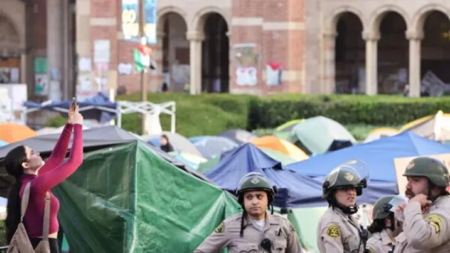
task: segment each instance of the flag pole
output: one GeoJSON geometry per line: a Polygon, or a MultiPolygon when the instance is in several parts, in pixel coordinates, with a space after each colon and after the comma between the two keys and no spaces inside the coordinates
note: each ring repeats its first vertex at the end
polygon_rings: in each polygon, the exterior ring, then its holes
{"type": "MultiPolygon", "coordinates": [[[[144,26],[145,28],[145,5],[144,0],[139,0],[139,9],[140,13],[139,18],[140,16],[139,23],[139,33],[141,41],[141,45],[142,45],[146,46],[147,44],[145,32],[144,26]]],[[[142,72],[141,73],[141,101],[146,103],[147,99],[147,77],[146,73],[147,69],[144,65],[142,72]]],[[[142,112],[141,117],[141,131],[142,135],[146,134],[145,126],[146,118],[146,114],[142,112]]]]}

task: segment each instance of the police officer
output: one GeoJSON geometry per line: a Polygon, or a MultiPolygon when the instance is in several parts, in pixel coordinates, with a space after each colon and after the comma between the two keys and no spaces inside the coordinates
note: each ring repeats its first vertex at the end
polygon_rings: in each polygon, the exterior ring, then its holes
{"type": "Polygon", "coordinates": [[[266,252],[273,253],[277,252],[296,253],[302,252],[298,237],[293,227],[287,219],[277,214],[270,214],[267,209],[274,199],[274,190],[264,176],[259,173],[249,173],[240,180],[238,192],[238,200],[244,210],[243,212],[225,219],[214,231],[211,235],[207,237],[193,253],[209,253],[218,252],[224,248],[228,248],[230,253],[245,252],[265,253],[266,252]]]}
{"type": "Polygon", "coordinates": [[[367,232],[359,225],[357,221],[352,215],[358,212],[358,207],[356,204],[356,197],[362,194],[362,189],[366,187],[366,181],[359,176],[358,172],[353,167],[357,161],[350,161],[334,169],[327,177],[323,185],[323,196],[329,204],[329,208],[320,219],[317,231],[317,240],[319,249],[321,253],[359,253],[365,251],[365,243],[368,237],[367,232]]]}
{"type": "Polygon", "coordinates": [[[450,197],[446,189],[449,185],[449,175],[448,170],[444,164],[436,159],[425,157],[420,157],[414,159],[409,163],[403,176],[407,176],[407,182],[405,194],[409,199],[408,204],[399,206],[397,216],[403,215],[403,233],[398,236],[394,252],[402,252],[413,253],[417,252],[426,253],[430,252],[437,253],[450,252],[450,197]]]}
{"type": "Polygon", "coordinates": [[[395,199],[400,196],[396,196],[392,195],[380,198],[375,204],[372,211],[373,218],[373,222],[368,228],[371,235],[367,243],[367,248],[369,253],[383,253],[392,252],[395,241],[395,237],[401,232],[401,224],[398,224],[393,211],[395,199]]]}

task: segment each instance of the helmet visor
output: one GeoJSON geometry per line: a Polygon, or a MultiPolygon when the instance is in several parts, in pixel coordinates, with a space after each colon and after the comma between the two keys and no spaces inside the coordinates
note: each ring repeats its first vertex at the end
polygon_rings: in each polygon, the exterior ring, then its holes
{"type": "Polygon", "coordinates": [[[367,165],[365,162],[358,160],[350,160],[340,165],[336,168],[331,171],[329,175],[328,180],[331,186],[335,185],[339,178],[343,176],[345,180],[349,182],[349,184],[356,184],[364,189],[367,185],[369,180],[369,170],[367,165]]]}

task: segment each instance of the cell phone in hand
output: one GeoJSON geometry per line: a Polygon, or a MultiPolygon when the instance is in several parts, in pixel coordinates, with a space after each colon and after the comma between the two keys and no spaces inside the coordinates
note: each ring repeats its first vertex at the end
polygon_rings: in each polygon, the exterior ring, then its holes
{"type": "Polygon", "coordinates": [[[76,108],[77,105],[77,101],[75,97],[73,97],[72,102],[76,108]]]}

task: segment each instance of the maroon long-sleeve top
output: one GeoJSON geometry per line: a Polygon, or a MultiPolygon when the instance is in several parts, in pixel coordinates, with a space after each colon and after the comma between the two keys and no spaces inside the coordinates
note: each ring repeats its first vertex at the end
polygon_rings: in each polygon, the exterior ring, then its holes
{"type": "MultiPolygon", "coordinates": [[[[27,183],[31,182],[29,203],[24,218],[24,223],[29,237],[34,238],[42,237],[43,227],[43,222],[46,192],[50,191],[53,187],[59,184],[76,171],[77,168],[82,164],[83,158],[82,125],[78,124],[66,124],[64,129],[50,157],[39,171],[38,175],[24,174],[21,178],[21,182],[20,197],[22,198],[23,193],[27,183]],[[66,162],[62,163],[65,157],[73,128],[74,128],[74,137],[70,157],[66,162]]],[[[60,205],[58,199],[50,192],[51,197],[50,216],[50,225],[49,234],[59,231],[59,224],[57,219],[57,215],[60,205]]]]}

